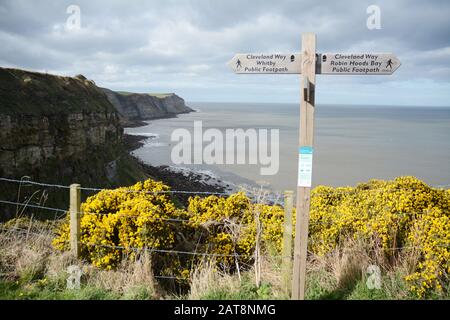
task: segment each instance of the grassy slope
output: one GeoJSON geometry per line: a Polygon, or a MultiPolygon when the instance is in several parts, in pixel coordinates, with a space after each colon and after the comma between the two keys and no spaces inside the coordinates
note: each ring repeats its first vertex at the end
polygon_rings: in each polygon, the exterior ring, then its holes
{"type": "Polygon", "coordinates": [[[82,111],[99,112],[114,111],[114,107],[109,103],[102,92],[93,83],[86,80],[75,78],[58,76],[15,69],[0,68],[0,113],[5,114],[64,114],[82,111]]]}
{"type": "MultiPolygon", "coordinates": [[[[175,94],[173,93],[145,93],[143,94],[147,94],[147,95],[162,99],[171,96],[175,94]]],[[[136,93],[124,91],[115,91],[118,93],[126,96],[135,94],[139,94],[141,93],[136,93]]]]}
{"type": "MultiPolygon", "coordinates": [[[[12,299],[19,300],[75,300],[132,299],[155,299],[144,287],[127,294],[86,284],[79,290],[69,290],[65,288],[65,283],[59,280],[50,280],[36,279],[32,281],[0,281],[0,300],[12,299]]],[[[323,278],[332,276],[323,271],[321,275],[314,274],[309,275],[306,299],[311,300],[401,300],[416,299],[406,290],[406,285],[400,274],[385,274],[382,279],[383,289],[368,289],[365,278],[356,280],[349,287],[341,288],[335,283],[322,284],[323,278]]],[[[211,288],[194,298],[204,300],[256,300],[289,299],[282,293],[278,292],[273,283],[265,282],[258,288],[254,285],[252,273],[244,273],[242,283],[235,288],[211,284],[211,288]]],[[[450,300],[450,295],[440,295],[436,293],[427,298],[450,300]]],[[[189,294],[182,296],[166,295],[167,299],[190,299],[189,294]]]]}
{"type": "MultiPolygon", "coordinates": [[[[0,233],[0,274],[0,299],[92,299],[96,300],[107,299],[181,299],[228,300],[255,299],[259,300],[272,299],[289,299],[280,276],[281,259],[267,252],[263,255],[262,268],[262,284],[258,289],[254,282],[255,276],[252,268],[242,272],[242,282],[237,275],[220,272],[216,268],[203,264],[192,272],[190,291],[181,295],[163,288],[152,276],[151,256],[138,262],[128,260],[116,270],[100,270],[73,258],[69,253],[62,253],[54,249],[50,243],[53,236],[53,227],[47,222],[32,221],[24,218],[4,225],[17,228],[27,231],[23,234],[9,233],[0,233]],[[67,266],[74,264],[78,265],[83,269],[82,286],[80,290],[66,290],[67,266]]],[[[322,299],[345,300],[375,300],[379,299],[390,300],[417,299],[409,290],[404,278],[408,274],[407,265],[400,264],[388,269],[382,268],[381,289],[368,289],[367,282],[366,266],[361,265],[362,259],[344,259],[341,255],[317,256],[311,255],[308,262],[306,298],[312,300],[322,299]]],[[[433,291],[425,298],[430,299],[450,299],[449,282],[442,292],[433,291]]]]}
{"type": "Polygon", "coordinates": [[[117,299],[118,297],[114,294],[102,289],[98,289],[90,287],[79,290],[71,290],[55,288],[54,284],[48,285],[42,285],[37,282],[33,284],[22,284],[18,282],[8,282],[0,281],[0,300],[104,300],[117,299]]]}

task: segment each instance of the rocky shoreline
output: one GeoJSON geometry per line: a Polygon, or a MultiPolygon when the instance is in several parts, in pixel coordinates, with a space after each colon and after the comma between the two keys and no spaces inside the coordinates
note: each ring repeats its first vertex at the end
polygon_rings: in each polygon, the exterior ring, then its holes
{"type": "MultiPolygon", "coordinates": [[[[201,193],[205,192],[218,193],[229,193],[232,188],[227,184],[220,180],[213,182],[207,181],[211,179],[202,174],[191,171],[178,171],[166,165],[162,166],[153,166],[145,163],[140,159],[130,154],[133,159],[138,162],[144,173],[148,175],[155,180],[161,181],[167,185],[173,190],[179,190],[191,192],[197,192],[201,193]]],[[[124,134],[123,139],[124,146],[129,153],[143,146],[145,140],[150,138],[146,136],[124,134]]],[[[189,197],[194,194],[186,194],[178,193],[173,196],[182,203],[186,203],[189,197]]]]}

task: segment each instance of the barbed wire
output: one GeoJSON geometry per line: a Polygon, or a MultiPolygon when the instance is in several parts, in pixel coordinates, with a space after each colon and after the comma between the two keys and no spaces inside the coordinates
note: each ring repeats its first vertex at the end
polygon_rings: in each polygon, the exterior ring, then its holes
{"type": "MultiPolygon", "coordinates": [[[[152,248],[151,249],[147,248],[146,250],[163,253],[210,256],[235,257],[239,257],[241,255],[231,254],[219,254],[203,253],[182,251],[168,250],[152,248]]],[[[149,194],[168,193],[204,194],[226,195],[230,195],[229,193],[207,192],[203,192],[172,190],[150,191],[144,190],[126,190],[135,193],[145,193],[149,194]]],[[[4,200],[0,200],[0,203],[45,210],[49,210],[66,214],[69,210],[65,209],[55,208],[32,204],[16,202],[4,200]]],[[[11,182],[26,183],[41,186],[69,189],[70,186],[61,185],[36,182],[28,180],[19,180],[4,178],[0,178],[1,181],[11,182]]],[[[79,212],[77,213],[81,215],[117,215],[127,217],[142,217],[142,215],[132,215],[125,213],[123,213],[79,212]]],[[[154,217],[149,217],[150,219],[173,222],[198,223],[198,221],[187,219],[176,218],[154,217]]],[[[319,225],[332,225],[336,222],[332,220],[327,221],[310,221],[310,226],[319,225]]],[[[352,189],[353,190],[333,190],[330,192],[324,192],[328,195],[333,195],[341,192],[347,194],[354,192],[356,190],[352,189]]],[[[199,223],[202,224],[214,223],[219,224],[226,224],[231,222],[229,221],[218,221],[210,220],[199,223]]],[[[398,215],[417,215],[424,214],[424,212],[397,212],[398,215]]],[[[258,199],[259,201],[269,194],[267,190],[260,190],[258,199]]],[[[141,248],[113,246],[112,247],[117,249],[138,250],[144,250],[141,248]]],[[[87,188],[81,188],[79,189],[95,191],[109,190],[111,189],[87,188]]],[[[279,204],[278,203],[282,197],[279,193],[275,199],[274,206],[279,204]]],[[[408,248],[406,247],[401,247],[397,248],[387,249],[388,250],[400,250],[408,248]]],[[[108,245],[90,244],[85,244],[88,245],[102,246],[106,247],[108,245]]],[[[421,249],[421,247],[412,247],[410,248],[421,249]]],[[[239,224],[239,222],[230,221],[233,223],[239,224]]],[[[373,190],[377,191],[375,189],[369,189],[368,191],[373,190]]],[[[401,189],[393,189],[397,191],[401,189]]]]}
{"type": "MultiPolygon", "coordinates": [[[[158,191],[138,190],[124,190],[125,192],[130,193],[135,193],[158,194],[193,194],[216,195],[230,195],[232,192],[217,192],[201,191],[179,190],[162,190],[158,191]]],[[[29,180],[21,180],[5,178],[0,177],[0,181],[15,183],[24,184],[28,184],[46,187],[52,187],[57,188],[70,189],[72,186],[65,185],[45,183],[37,182],[29,180]]],[[[80,187],[79,190],[92,191],[112,191],[115,189],[104,188],[80,187]]]]}
{"type": "MultiPolygon", "coordinates": [[[[368,252],[391,251],[415,250],[420,249],[420,250],[427,249],[423,246],[401,246],[403,247],[382,248],[384,247],[372,248],[335,248],[328,252],[327,252],[323,254],[328,256],[333,254],[334,253],[352,253],[359,252],[359,253],[363,252],[367,253],[368,252]]],[[[450,244],[434,244],[433,247],[446,248],[450,248],[450,244]]],[[[311,254],[319,255],[310,251],[307,251],[311,254]]]]}
{"type": "MultiPolygon", "coordinates": [[[[180,190],[161,190],[157,191],[143,190],[137,190],[125,189],[128,187],[121,187],[123,188],[122,192],[129,193],[133,193],[153,195],[168,194],[176,194],[199,195],[231,196],[233,193],[241,191],[245,192],[251,196],[255,196],[256,191],[253,191],[247,188],[240,188],[239,190],[224,192],[202,191],[180,190]]],[[[47,187],[61,188],[70,190],[71,186],[65,185],[45,183],[35,182],[30,180],[24,179],[20,180],[5,178],[0,178],[0,181],[23,184],[28,184],[47,187]]],[[[83,187],[82,186],[78,189],[85,191],[99,192],[104,191],[115,191],[115,189],[107,188],[83,187]]],[[[279,197],[281,193],[273,192],[269,192],[269,190],[264,190],[268,199],[271,196],[275,197],[279,197]]]]}
{"type": "Polygon", "coordinates": [[[174,254],[191,255],[209,256],[220,257],[236,257],[234,258],[243,257],[250,257],[251,255],[228,254],[210,253],[205,253],[186,251],[171,250],[151,248],[145,248],[147,247],[139,248],[135,247],[115,246],[102,244],[88,243],[84,243],[81,245],[104,247],[114,249],[118,249],[136,251],[144,251],[160,253],[174,254]]]}
{"type": "MultiPolygon", "coordinates": [[[[180,222],[193,223],[206,224],[208,223],[225,224],[229,222],[225,221],[209,220],[200,222],[193,220],[177,218],[152,217],[147,217],[154,220],[168,221],[171,222],[180,222]]],[[[69,210],[67,210],[56,208],[42,206],[22,203],[3,200],[0,200],[0,204],[1,203],[12,205],[16,205],[38,209],[42,209],[64,213],[69,213],[69,210]]],[[[106,213],[84,212],[77,212],[77,214],[83,215],[106,216],[110,215],[127,217],[134,218],[145,217],[142,215],[137,214],[117,213],[106,213]]]]}
{"type": "Polygon", "coordinates": [[[0,203],[8,204],[13,205],[17,205],[25,207],[29,207],[31,208],[47,210],[59,212],[66,213],[69,211],[67,210],[56,208],[48,207],[26,203],[15,202],[4,200],[0,200],[0,203]]]}
{"type": "MultiPolygon", "coordinates": [[[[126,193],[131,193],[150,194],[154,195],[163,194],[181,194],[214,195],[223,195],[223,196],[232,194],[229,192],[212,192],[204,191],[172,190],[162,190],[158,191],[140,190],[131,190],[127,189],[129,190],[122,190],[126,193]]],[[[114,191],[114,189],[102,188],[101,188],[80,187],[80,190],[90,191],[94,191],[98,192],[103,191],[114,191]]]]}
{"type": "MultiPolygon", "coordinates": [[[[120,246],[90,243],[81,243],[81,245],[100,247],[104,247],[113,249],[130,250],[138,252],[146,251],[149,252],[186,255],[209,257],[224,257],[235,258],[235,259],[243,257],[248,258],[252,258],[254,254],[231,254],[205,253],[186,251],[149,248],[143,247],[143,248],[120,246]]],[[[377,252],[375,251],[393,251],[422,250],[427,249],[423,246],[401,246],[403,247],[384,248],[380,247],[376,248],[336,248],[323,254],[326,256],[332,255],[334,253],[377,252]]],[[[0,229],[9,232],[15,232],[24,235],[30,235],[40,236],[48,239],[49,235],[38,233],[25,229],[13,227],[5,227],[0,225],[0,229]]],[[[288,256],[273,254],[259,255],[262,257],[287,259],[293,260],[294,256],[292,255],[288,256]]],[[[166,275],[159,275],[153,277],[163,279],[170,279],[188,281],[187,279],[166,275]]],[[[450,248],[450,244],[434,244],[433,247],[450,248]]],[[[312,252],[308,251],[308,254],[319,255],[312,252]]]]}
{"type": "MultiPolygon", "coordinates": [[[[226,254],[210,253],[206,253],[187,251],[173,250],[153,248],[144,247],[140,248],[136,247],[118,246],[94,243],[82,243],[81,241],[80,245],[109,248],[113,249],[128,250],[139,252],[144,251],[160,253],[174,254],[189,255],[206,256],[215,257],[233,257],[237,258],[242,257],[251,258],[254,254],[226,254]]],[[[7,227],[0,225],[0,230],[8,232],[13,232],[25,235],[30,234],[47,238],[49,238],[50,234],[38,233],[26,229],[14,227],[7,227]]],[[[293,259],[293,256],[287,256],[272,254],[268,255],[260,255],[265,257],[282,258],[289,258],[293,259]]],[[[70,242],[67,239],[66,242],[70,242]]]]}
{"type": "MultiPolygon", "coordinates": [[[[161,190],[157,191],[141,190],[129,190],[122,190],[127,193],[140,193],[157,195],[158,194],[182,194],[203,195],[207,195],[230,196],[233,191],[225,192],[193,191],[187,190],[161,190]]],[[[0,181],[24,184],[24,183],[33,185],[66,189],[70,189],[71,187],[67,185],[45,183],[37,182],[25,179],[20,180],[0,177],[0,181]]],[[[330,195],[351,194],[352,192],[359,191],[354,188],[350,190],[339,190],[339,188],[347,188],[345,187],[338,187],[329,191],[321,192],[311,191],[311,195],[330,195]]],[[[260,189],[257,191],[246,188],[241,188],[241,190],[236,190],[235,192],[243,191],[253,195],[262,193],[265,193],[265,196],[273,196],[280,197],[283,192],[273,192],[269,190],[260,189]]],[[[81,187],[80,190],[101,192],[99,191],[113,191],[115,189],[107,188],[81,187]]],[[[440,185],[434,186],[434,188],[443,188],[450,187],[450,184],[440,185]]],[[[371,189],[367,189],[367,191],[386,191],[382,187],[378,190],[376,187],[371,189]]],[[[391,190],[405,190],[414,191],[412,188],[395,188],[391,190]]]]}
{"type": "Polygon", "coordinates": [[[159,279],[172,279],[182,281],[189,281],[189,279],[182,278],[174,276],[168,276],[160,275],[156,275],[158,276],[153,276],[154,278],[159,279]]]}
{"type": "MultiPolygon", "coordinates": [[[[146,218],[148,218],[151,220],[156,220],[174,222],[194,223],[205,224],[209,223],[224,224],[228,222],[223,221],[211,220],[200,222],[194,220],[177,218],[152,217],[150,216],[146,218]]],[[[87,215],[91,215],[95,216],[97,215],[102,216],[111,215],[128,217],[133,218],[145,217],[145,216],[137,214],[117,213],[83,213],[81,214],[87,215]]]]}
{"type": "Polygon", "coordinates": [[[46,187],[52,187],[57,188],[70,189],[70,186],[56,184],[44,183],[36,182],[29,180],[19,180],[6,178],[0,177],[0,181],[16,183],[21,183],[19,184],[27,183],[33,185],[41,186],[46,187]]]}
{"type": "Polygon", "coordinates": [[[50,235],[48,234],[40,233],[32,231],[28,229],[26,229],[15,227],[7,227],[0,225],[0,230],[2,230],[8,232],[14,232],[26,235],[30,234],[36,236],[48,238],[50,235]]]}
{"type": "MultiPolygon", "coordinates": [[[[110,245],[91,243],[81,243],[81,245],[100,247],[104,247],[114,249],[129,250],[138,252],[143,251],[172,254],[193,255],[219,257],[232,257],[236,258],[243,257],[249,258],[253,256],[253,254],[229,254],[207,253],[194,252],[188,251],[172,250],[142,247],[143,248],[110,245]]],[[[372,248],[335,248],[324,254],[329,255],[333,253],[340,252],[344,253],[386,251],[397,251],[417,249],[425,250],[425,246],[401,246],[403,247],[382,248],[384,247],[372,248]]],[[[5,227],[0,225],[0,229],[9,232],[14,232],[22,234],[30,234],[43,237],[48,238],[49,234],[38,233],[21,228],[13,227],[5,227]]],[[[293,259],[293,255],[287,256],[276,254],[266,254],[261,257],[284,258],[293,259]]],[[[434,244],[433,247],[450,248],[450,244],[434,244]]],[[[308,251],[311,255],[316,253],[308,251]]]]}
{"type": "MultiPolygon", "coordinates": [[[[244,227],[247,226],[252,225],[252,223],[248,224],[244,224],[238,221],[223,221],[215,220],[197,221],[195,220],[178,218],[154,217],[148,216],[149,220],[153,220],[173,222],[188,223],[201,224],[199,225],[217,224],[228,225],[231,223],[239,224],[244,227]]],[[[1,203],[17,206],[28,207],[36,209],[48,210],[65,214],[69,213],[68,209],[55,208],[31,204],[27,203],[28,204],[17,202],[2,200],[0,200],[0,204],[1,203]]],[[[86,212],[76,212],[80,215],[105,216],[109,216],[109,215],[136,219],[144,216],[139,214],[119,213],[86,212]]],[[[320,219],[322,220],[309,221],[309,227],[317,226],[332,225],[336,223],[336,219],[332,220],[328,220],[320,219]]],[[[424,212],[396,212],[392,214],[394,214],[397,216],[405,215],[414,216],[418,216],[426,213],[424,212]]],[[[281,199],[277,199],[273,205],[274,206],[282,206],[278,203],[281,199]]],[[[364,224],[371,224],[367,220],[364,224]]],[[[358,221],[352,221],[352,223],[358,223],[358,221]]],[[[62,216],[57,217],[61,218],[62,216]]]]}

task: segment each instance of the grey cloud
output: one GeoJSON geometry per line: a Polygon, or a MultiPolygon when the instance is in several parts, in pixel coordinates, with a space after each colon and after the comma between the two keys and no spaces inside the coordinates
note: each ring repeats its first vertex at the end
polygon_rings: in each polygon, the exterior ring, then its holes
{"type": "MultiPolygon", "coordinates": [[[[293,77],[237,77],[226,68],[226,62],[237,52],[287,52],[300,50],[300,36],[302,32],[312,31],[317,33],[319,51],[386,51],[396,53],[402,62],[402,67],[389,79],[380,77],[340,78],[339,83],[350,88],[356,83],[367,84],[379,84],[383,82],[408,82],[413,77],[449,86],[450,38],[450,1],[376,1],[381,9],[382,30],[368,30],[366,26],[366,9],[374,1],[315,1],[311,0],[261,1],[240,0],[208,1],[193,0],[183,1],[102,1],[43,0],[38,2],[30,0],[3,0],[0,4],[0,61],[2,65],[51,71],[71,75],[82,73],[105,86],[149,91],[151,86],[160,89],[167,85],[166,91],[191,88],[196,95],[204,87],[211,91],[209,95],[220,97],[233,95],[245,97],[251,92],[270,87],[289,93],[292,99],[296,98],[296,82],[292,81],[293,77]],[[66,9],[70,4],[79,4],[82,15],[82,31],[69,32],[63,28],[67,18],[66,9]]],[[[333,80],[323,80],[333,86],[333,80]]]]}

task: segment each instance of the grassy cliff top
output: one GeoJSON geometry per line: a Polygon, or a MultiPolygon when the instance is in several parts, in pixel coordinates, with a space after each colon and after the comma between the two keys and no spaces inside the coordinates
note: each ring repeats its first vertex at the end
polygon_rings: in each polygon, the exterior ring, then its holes
{"type": "MultiPolygon", "coordinates": [[[[142,93],[150,96],[162,99],[165,98],[175,95],[174,93],[142,93]]],[[[138,94],[140,93],[136,93],[124,91],[117,91],[115,92],[125,96],[129,95],[138,94]]]]}
{"type": "Polygon", "coordinates": [[[114,107],[111,105],[102,91],[98,89],[96,85],[82,76],[73,77],[65,77],[16,69],[0,68],[0,114],[61,114],[85,111],[86,112],[94,112],[115,111],[114,107]]]}

